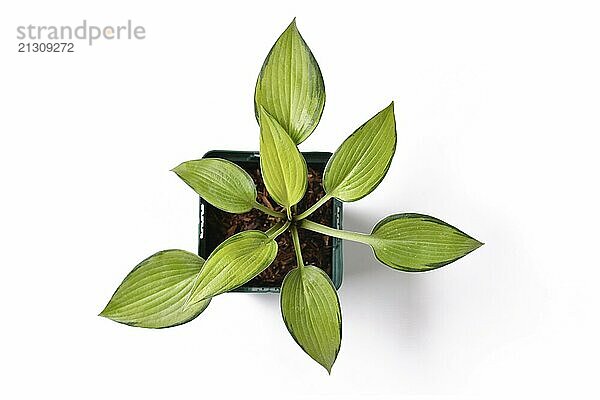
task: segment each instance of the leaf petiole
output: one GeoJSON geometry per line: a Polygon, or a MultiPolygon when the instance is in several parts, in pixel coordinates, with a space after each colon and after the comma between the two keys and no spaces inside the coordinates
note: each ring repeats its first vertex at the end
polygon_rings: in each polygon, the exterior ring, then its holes
{"type": "Polygon", "coordinates": [[[291,228],[292,239],[293,241],[296,258],[297,266],[300,267],[304,267],[304,264],[302,256],[300,243],[297,229],[295,225],[292,225],[291,228]]]}
{"type": "Polygon", "coordinates": [[[300,214],[295,217],[295,220],[299,221],[302,220],[310,215],[325,203],[333,197],[329,194],[325,194],[325,195],[309,208],[307,210],[300,214]]]}
{"type": "Polygon", "coordinates": [[[368,234],[354,232],[335,229],[330,227],[307,220],[301,220],[297,225],[301,228],[313,231],[319,233],[338,238],[362,243],[367,244],[371,244],[372,240],[372,236],[368,234]]]}
{"type": "Polygon", "coordinates": [[[265,233],[269,238],[270,239],[275,239],[289,228],[291,224],[291,221],[286,221],[284,222],[280,222],[276,224],[265,232],[265,233]]]}
{"type": "Polygon", "coordinates": [[[286,215],[280,212],[271,209],[257,202],[253,205],[254,208],[267,214],[278,218],[285,219],[286,219],[286,215]]]}

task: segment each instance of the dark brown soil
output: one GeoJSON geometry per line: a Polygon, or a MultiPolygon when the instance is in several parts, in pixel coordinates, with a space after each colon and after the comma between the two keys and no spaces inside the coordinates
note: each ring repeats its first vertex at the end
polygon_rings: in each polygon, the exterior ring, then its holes
{"type": "MultiPolygon", "coordinates": [[[[247,230],[260,230],[265,231],[276,223],[276,219],[255,209],[247,213],[241,214],[233,214],[227,213],[208,204],[205,210],[206,226],[206,250],[208,255],[223,241],[236,233],[247,230]]],[[[296,262],[294,249],[290,233],[286,232],[277,238],[279,251],[275,261],[264,271],[244,286],[279,287],[288,271],[295,267],[296,262]]],[[[304,263],[316,266],[322,269],[331,277],[332,273],[332,239],[327,236],[301,229],[299,235],[304,263]]],[[[308,188],[304,198],[297,207],[300,212],[306,209],[313,204],[325,194],[321,182],[323,171],[309,164],[308,169],[308,188]]],[[[269,196],[262,180],[260,169],[257,165],[248,165],[240,164],[252,177],[257,185],[258,201],[271,209],[282,211],[281,207],[269,196]]],[[[308,219],[332,227],[333,202],[331,199],[311,215],[308,219]]]]}

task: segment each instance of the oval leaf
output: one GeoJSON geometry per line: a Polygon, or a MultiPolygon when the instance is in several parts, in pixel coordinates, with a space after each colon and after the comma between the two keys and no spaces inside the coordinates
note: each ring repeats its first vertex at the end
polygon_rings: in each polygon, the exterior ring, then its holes
{"type": "Polygon", "coordinates": [[[314,130],[321,117],[325,101],[325,90],[322,75],[318,65],[313,55],[298,31],[294,20],[279,38],[269,53],[263,65],[258,78],[255,91],[255,110],[258,121],[260,122],[260,106],[264,107],[280,124],[296,144],[303,142],[314,130]]]}
{"type": "Polygon", "coordinates": [[[204,199],[214,206],[224,211],[232,213],[244,213],[250,211],[256,202],[257,193],[255,183],[249,174],[237,165],[227,160],[216,158],[207,158],[203,159],[184,162],[172,170],[204,199]]]}
{"type": "Polygon", "coordinates": [[[300,201],[303,197],[307,187],[307,168],[305,160],[298,150],[296,146],[276,120],[261,108],[260,113],[261,128],[260,135],[260,160],[261,172],[268,192],[278,204],[288,209],[300,201]]]}
{"type": "Polygon", "coordinates": [[[478,248],[483,244],[452,226],[440,220],[430,216],[419,214],[396,214],[382,220],[375,226],[368,242],[372,247],[377,258],[383,263],[393,268],[410,272],[426,271],[438,268],[453,262],[478,248]]]}
{"type": "Polygon", "coordinates": [[[377,114],[348,137],[336,151],[326,166],[323,181],[325,190],[328,194],[341,200],[349,202],[357,200],[365,196],[374,190],[382,180],[387,172],[394,154],[397,140],[393,103],[377,114]]]}
{"type": "Polygon", "coordinates": [[[277,243],[261,231],[250,230],[233,235],[222,243],[211,253],[197,277],[187,304],[193,304],[234,289],[242,285],[266,269],[276,257],[278,249],[277,243]]]}
{"type": "Polygon", "coordinates": [[[281,308],[284,321],[289,332],[304,351],[330,373],[340,348],[341,340],[341,313],[339,301],[336,291],[329,277],[319,268],[312,266],[306,266],[291,270],[284,279],[281,290],[281,308]]]}
{"type": "Polygon", "coordinates": [[[193,306],[183,310],[183,306],[196,277],[204,263],[203,259],[194,254],[181,250],[166,250],[157,253],[144,260],[133,269],[122,282],[100,315],[118,322],[137,327],[152,328],[165,328],[185,323],[197,317],[208,306],[210,299],[198,303],[193,306]]]}

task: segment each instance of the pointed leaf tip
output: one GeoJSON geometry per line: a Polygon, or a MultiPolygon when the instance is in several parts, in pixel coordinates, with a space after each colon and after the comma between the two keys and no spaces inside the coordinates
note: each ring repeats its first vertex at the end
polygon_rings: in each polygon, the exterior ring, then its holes
{"type": "Polygon", "coordinates": [[[459,259],[481,247],[482,243],[454,227],[436,218],[421,214],[408,213],[392,215],[379,222],[373,229],[369,242],[378,260],[392,268],[408,272],[418,272],[427,271],[442,267],[459,259]]]}
{"type": "Polygon", "coordinates": [[[321,117],[325,101],[325,90],[322,75],[318,65],[312,53],[297,28],[295,17],[290,24],[277,40],[267,56],[260,71],[255,90],[255,109],[256,117],[259,122],[259,107],[263,107],[274,117],[296,144],[303,142],[315,129],[321,117]]]}
{"type": "Polygon", "coordinates": [[[277,121],[268,111],[261,107],[259,112],[260,116],[260,165],[263,178],[267,190],[276,202],[287,209],[289,214],[290,207],[298,203],[304,195],[307,187],[307,168],[305,160],[293,141],[277,121]]]}
{"type": "Polygon", "coordinates": [[[277,255],[278,246],[275,240],[269,238],[263,231],[250,230],[238,233],[228,238],[211,253],[200,272],[196,277],[190,293],[185,302],[190,308],[196,303],[234,289],[242,285],[263,271],[270,265],[277,255]]]}
{"type": "Polygon", "coordinates": [[[254,206],[257,194],[255,184],[251,176],[239,166],[227,160],[216,158],[204,158],[204,159],[188,161],[180,164],[172,170],[197,193],[212,205],[224,211],[238,214],[250,211],[254,206]]]}
{"type": "Polygon", "coordinates": [[[282,284],[280,302],[283,319],[289,332],[301,348],[314,360],[326,369],[329,375],[336,359],[341,345],[342,327],[340,304],[336,291],[329,277],[319,268],[310,265],[293,269],[286,276],[282,284]]]}
{"type": "Polygon", "coordinates": [[[192,253],[181,250],[166,250],[157,253],[139,263],[125,278],[99,316],[121,323],[137,327],[152,328],[165,328],[185,323],[197,317],[208,305],[210,300],[198,303],[186,310],[182,310],[182,305],[193,283],[195,277],[202,267],[204,260],[192,253]]]}
{"type": "Polygon", "coordinates": [[[384,178],[389,168],[396,149],[397,137],[395,120],[392,102],[356,130],[343,142],[330,159],[325,170],[323,180],[325,191],[330,195],[343,201],[350,202],[361,199],[373,191],[384,178]]]}

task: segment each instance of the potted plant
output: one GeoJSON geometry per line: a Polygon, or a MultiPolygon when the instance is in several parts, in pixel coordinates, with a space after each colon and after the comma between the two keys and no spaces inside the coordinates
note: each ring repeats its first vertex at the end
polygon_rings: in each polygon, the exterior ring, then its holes
{"type": "Polygon", "coordinates": [[[336,290],[341,282],[341,239],[350,240],[370,245],[378,261],[396,270],[410,272],[430,271],[453,262],[481,246],[480,242],[450,225],[434,217],[412,213],[396,214],[383,219],[368,234],[341,230],[341,203],[362,199],[377,187],[388,171],[396,148],[396,130],[393,102],[354,131],[334,153],[300,153],[297,146],[311,134],[319,122],[325,102],[324,84],[318,64],[293,21],[278,39],[266,58],[259,75],[255,92],[255,109],[260,128],[260,152],[208,152],[203,159],[184,162],[172,170],[201,196],[200,255],[182,250],[167,250],[159,252],[142,261],[124,279],[100,315],[121,323],[139,327],[162,328],[183,324],[197,317],[216,295],[236,290],[253,291],[281,291],[280,301],[283,320],[291,335],[306,353],[330,372],[341,345],[341,310],[336,290]],[[265,273],[277,258],[279,252],[284,255],[269,273],[265,273]],[[331,266],[328,271],[326,251],[329,245],[331,266]],[[329,238],[320,243],[318,234],[329,238]]]}

